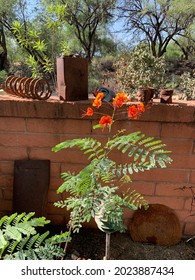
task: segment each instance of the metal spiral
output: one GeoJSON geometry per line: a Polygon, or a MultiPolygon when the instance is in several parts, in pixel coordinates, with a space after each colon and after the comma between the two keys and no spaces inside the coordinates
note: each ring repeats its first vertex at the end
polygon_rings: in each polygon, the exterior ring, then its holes
{"type": "Polygon", "coordinates": [[[51,92],[49,84],[46,80],[37,78],[20,77],[12,75],[7,78],[5,82],[2,86],[2,88],[5,92],[14,96],[25,98],[35,99],[44,100],[48,99],[51,95],[52,92],[51,92]]]}

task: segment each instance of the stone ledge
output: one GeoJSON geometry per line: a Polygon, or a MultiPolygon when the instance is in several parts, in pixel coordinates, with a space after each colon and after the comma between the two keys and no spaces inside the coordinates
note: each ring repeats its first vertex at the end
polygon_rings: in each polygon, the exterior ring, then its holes
{"type": "MultiPolygon", "coordinates": [[[[61,101],[56,97],[52,97],[45,101],[22,99],[15,97],[10,96],[6,95],[0,95],[0,117],[25,117],[30,118],[67,119],[80,119],[83,111],[86,111],[87,107],[91,105],[91,100],[82,101],[66,102],[61,101]]],[[[163,104],[159,103],[159,100],[155,100],[153,104],[150,109],[145,112],[140,118],[141,121],[154,122],[169,122],[186,123],[190,123],[195,122],[195,101],[174,101],[173,104],[163,104]]],[[[105,113],[109,114],[111,111],[111,107],[105,103],[99,110],[101,113],[105,113]]],[[[94,115],[91,119],[99,119],[99,115],[94,115]]],[[[125,120],[127,117],[121,117],[120,120],[125,120]]]]}

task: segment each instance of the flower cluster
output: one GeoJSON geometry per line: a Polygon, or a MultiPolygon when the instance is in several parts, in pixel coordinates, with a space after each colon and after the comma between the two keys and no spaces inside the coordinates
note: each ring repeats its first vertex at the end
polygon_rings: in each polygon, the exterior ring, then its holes
{"type": "Polygon", "coordinates": [[[114,99],[113,102],[113,106],[116,108],[122,107],[124,103],[126,103],[128,100],[127,94],[123,93],[118,93],[114,99]]]}
{"type": "Polygon", "coordinates": [[[137,119],[139,115],[145,111],[145,107],[143,103],[141,103],[137,105],[138,106],[133,105],[128,108],[128,117],[132,119],[137,119]]]}
{"type": "MultiPolygon", "coordinates": [[[[127,110],[127,114],[128,118],[132,119],[136,119],[145,111],[145,107],[143,103],[140,103],[136,105],[130,105],[127,110]]],[[[128,95],[125,93],[117,93],[115,97],[112,101],[111,104],[115,112],[116,109],[121,107],[126,103],[128,102],[128,95]]],[[[100,119],[99,123],[99,127],[103,128],[108,127],[112,125],[114,120],[114,114],[111,116],[107,115],[103,115],[100,119]]],[[[104,97],[104,93],[100,92],[98,92],[92,104],[93,107],[100,108],[102,104],[102,100],[104,97]]],[[[82,113],[82,117],[91,116],[93,116],[94,112],[94,110],[90,107],[88,107],[86,112],[83,115],[82,113]]]]}
{"type": "Polygon", "coordinates": [[[99,94],[97,94],[95,99],[92,105],[93,106],[97,108],[99,108],[102,104],[102,100],[104,96],[104,93],[100,92],[97,93],[99,94]]]}

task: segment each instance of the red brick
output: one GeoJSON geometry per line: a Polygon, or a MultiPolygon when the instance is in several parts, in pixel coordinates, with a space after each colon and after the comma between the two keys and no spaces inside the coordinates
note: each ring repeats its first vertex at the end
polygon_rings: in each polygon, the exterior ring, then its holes
{"type": "Polygon", "coordinates": [[[55,178],[56,176],[58,179],[61,172],[60,171],[60,164],[58,163],[52,163],[51,161],[50,168],[50,176],[55,178]]]}
{"type": "Polygon", "coordinates": [[[8,185],[8,187],[13,185],[13,176],[9,175],[0,175],[0,186],[3,187],[7,187],[8,185]]]}
{"type": "Polygon", "coordinates": [[[0,200],[4,199],[3,198],[3,188],[2,190],[0,186],[0,200]]]}
{"type": "Polygon", "coordinates": [[[172,138],[179,138],[190,139],[194,139],[195,137],[195,123],[175,123],[163,123],[162,126],[161,135],[162,139],[163,137],[172,138]]]}
{"type": "Polygon", "coordinates": [[[8,211],[12,211],[12,201],[10,200],[0,200],[0,211],[5,211],[3,212],[8,211]]]}
{"type": "Polygon", "coordinates": [[[71,150],[69,149],[62,150],[58,152],[53,152],[49,149],[43,149],[33,148],[35,149],[30,149],[30,159],[48,159],[52,161],[54,163],[66,163],[64,162],[73,163],[88,163],[87,156],[83,154],[80,150],[72,149],[71,150]]]}
{"type": "Polygon", "coordinates": [[[48,214],[48,219],[50,220],[52,225],[62,225],[66,226],[67,222],[66,223],[66,219],[64,215],[54,215],[50,214],[49,216],[48,214]]]}
{"type": "Polygon", "coordinates": [[[27,131],[32,132],[42,133],[65,134],[76,134],[81,135],[90,134],[91,130],[91,121],[87,120],[83,120],[63,119],[56,119],[58,120],[52,119],[27,119],[27,131]]]}
{"type": "Polygon", "coordinates": [[[125,128],[127,129],[127,133],[135,132],[136,131],[140,131],[146,135],[146,137],[151,136],[155,137],[159,137],[160,133],[160,124],[156,122],[149,122],[133,121],[134,122],[130,122],[129,128],[125,128]]]}
{"type": "Polygon", "coordinates": [[[12,96],[7,96],[7,99],[5,99],[6,95],[3,101],[1,97],[0,108],[0,113],[4,116],[9,116],[18,117],[16,116],[25,117],[30,117],[28,116],[35,117],[40,117],[47,118],[45,117],[54,115],[54,117],[58,117],[59,116],[61,112],[60,108],[61,102],[57,99],[55,103],[50,100],[54,98],[53,97],[48,100],[41,101],[41,100],[20,99],[16,97],[12,96]]]}
{"type": "Polygon", "coordinates": [[[148,202],[150,204],[162,204],[167,206],[173,209],[174,210],[179,209],[183,209],[184,203],[184,199],[180,198],[172,197],[154,196],[145,196],[145,198],[148,202]]]}
{"type": "Polygon", "coordinates": [[[184,234],[187,236],[191,237],[195,235],[195,223],[188,223],[185,225],[185,229],[184,234]]]}
{"type": "Polygon", "coordinates": [[[181,169],[176,170],[168,168],[162,169],[158,168],[156,169],[151,169],[153,170],[143,172],[135,173],[132,176],[132,180],[135,181],[135,180],[140,181],[163,182],[180,183],[187,183],[188,181],[189,174],[188,171],[184,170],[179,170],[181,169]]]}
{"type": "Polygon", "coordinates": [[[123,221],[126,228],[128,228],[130,224],[132,217],[134,213],[134,211],[126,208],[124,210],[123,221]]]}
{"type": "Polygon", "coordinates": [[[172,154],[170,155],[173,161],[170,166],[169,164],[168,167],[178,169],[195,169],[195,155],[174,155],[172,154]]]}
{"type": "Polygon", "coordinates": [[[3,117],[5,118],[0,118],[0,131],[8,131],[6,132],[10,131],[25,132],[26,130],[25,123],[25,119],[23,118],[3,117]]]}
{"type": "Polygon", "coordinates": [[[135,182],[130,182],[132,183],[121,185],[123,186],[119,188],[118,192],[120,193],[124,192],[125,193],[129,188],[130,190],[131,191],[135,190],[135,192],[137,192],[143,195],[153,195],[154,193],[155,187],[155,183],[151,182],[137,181],[133,181],[135,182]]]}
{"type": "Polygon", "coordinates": [[[51,178],[50,181],[50,189],[49,187],[50,191],[57,191],[57,190],[62,184],[64,182],[63,179],[59,178],[51,178]]]}
{"type": "Polygon", "coordinates": [[[0,161],[10,161],[26,159],[27,157],[27,152],[26,148],[14,147],[0,147],[0,161]]]}
{"type": "Polygon", "coordinates": [[[193,141],[193,146],[192,153],[195,154],[195,141],[193,141]]]}
{"type": "Polygon", "coordinates": [[[85,164],[69,163],[62,163],[61,166],[61,173],[69,171],[71,172],[75,172],[75,174],[76,174],[82,170],[86,165],[85,164]]]}
{"type": "Polygon", "coordinates": [[[3,196],[5,200],[12,200],[13,198],[13,189],[11,188],[12,189],[8,188],[7,190],[7,188],[3,190],[3,196]]]}
{"type": "Polygon", "coordinates": [[[0,174],[13,174],[14,164],[14,162],[12,161],[8,161],[6,162],[0,162],[0,174]]]}
{"type": "Polygon", "coordinates": [[[195,213],[195,205],[193,200],[193,196],[192,195],[185,200],[184,209],[185,209],[189,211],[191,211],[195,213]]]}
{"type": "Polygon", "coordinates": [[[107,135],[97,134],[99,135],[93,135],[93,139],[94,139],[100,142],[102,147],[104,147],[106,144],[108,140],[108,139],[107,135]]]}
{"type": "Polygon", "coordinates": [[[132,217],[134,213],[134,211],[127,208],[125,208],[124,211],[124,215],[123,216],[124,220],[130,220],[132,217]]]}
{"type": "Polygon", "coordinates": [[[7,134],[1,135],[0,133],[0,146],[12,147],[39,147],[43,148],[47,147],[51,148],[61,141],[59,136],[55,136],[51,134],[18,134],[14,133],[16,134],[7,134]]]}
{"type": "Polygon", "coordinates": [[[177,210],[175,211],[180,221],[184,223],[185,222],[195,222],[195,216],[191,216],[189,211],[185,210],[177,210]]]}
{"type": "Polygon", "coordinates": [[[55,202],[62,200],[62,195],[61,194],[57,194],[57,191],[51,190],[49,190],[48,195],[48,202],[54,203],[55,202]]]}
{"type": "Polygon", "coordinates": [[[86,228],[93,229],[97,229],[97,225],[94,219],[92,217],[91,220],[89,222],[83,223],[83,227],[86,228]]]}
{"type": "Polygon", "coordinates": [[[158,183],[156,186],[155,196],[156,195],[165,196],[182,197],[190,197],[191,195],[191,191],[188,189],[182,189],[184,186],[184,184],[180,184],[164,183],[158,183]]]}
{"type": "Polygon", "coordinates": [[[62,193],[62,199],[63,201],[70,197],[71,195],[71,194],[65,191],[62,193]]]}
{"type": "Polygon", "coordinates": [[[178,154],[183,154],[183,155],[187,154],[191,154],[192,150],[192,146],[193,144],[192,140],[175,138],[173,141],[173,139],[161,138],[162,142],[167,145],[165,148],[166,149],[170,150],[172,152],[171,155],[178,154]]]}
{"type": "Polygon", "coordinates": [[[66,210],[63,208],[59,208],[54,206],[53,203],[48,203],[47,206],[47,213],[50,214],[61,215],[65,214],[64,215],[66,214],[66,210]]]}
{"type": "Polygon", "coordinates": [[[153,103],[153,104],[149,110],[147,110],[143,115],[142,113],[141,119],[148,120],[148,121],[167,122],[193,122],[194,120],[194,112],[195,110],[194,103],[190,101],[189,103],[185,102],[185,104],[179,103],[184,101],[183,100],[179,101],[178,99],[177,101],[172,103],[173,104],[163,104],[158,102],[160,101],[156,101],[159,103],[153,103]]]}
{"type": "Polygon", "coordinates": [[[191,171],[190,178],[190,183],[195,184],[195,170],[193,171],[191,171]]]}

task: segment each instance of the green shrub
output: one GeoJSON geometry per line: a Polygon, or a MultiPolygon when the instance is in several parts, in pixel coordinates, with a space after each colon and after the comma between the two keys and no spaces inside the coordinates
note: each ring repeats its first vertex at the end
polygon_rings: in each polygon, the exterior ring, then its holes
{"type": "Polygon", "coordinates": [[[193,75],[190,75],[190,73],[186,72],[182,74],[180,78],[180,85],[182,92],[182,99],[193,100],[195,99],[195,71],[193,75]]]}
{"type": "Polygon", "coordinates": [[[145,44],[139,44],[131,53],[124,53],[120,56],[115,64],[116,74],[116,81],[118,84],[120,89],[125,92],[131,93],[131,88],[136,89],[140,87],[152,87],[158,89],[164,85],[166,81],[166,76],[165,72],[166,68],[165,58],[163,57],[158,58],[153,56],[149,49],[149,47],[145,44]]]}

